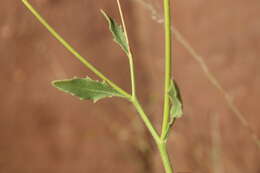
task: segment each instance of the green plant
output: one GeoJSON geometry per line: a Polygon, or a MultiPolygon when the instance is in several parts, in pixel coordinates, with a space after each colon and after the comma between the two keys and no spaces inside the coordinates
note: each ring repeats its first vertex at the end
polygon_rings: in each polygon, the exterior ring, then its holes
{"type": "Polygon", "coordinates": [[[119,45],[128,57],[130,69],[132,93],[130,94],[122,89],[116,84],[109,79],[83,57],[68,43],[51,27],[31,5],[27,0],[21,0],[24,4],[33,14],[59,42],[89,69],[95,73],[102,81],[96,81],[89,78],[76,78],[65,80],[61,80],[53,81],[52,85],[60,90],[71,94],[78,97],[82,100],[92,100],[95,102],[102,98],[111,97],[120,97],[125,99],[132,103],[152,136],[159,150],[166,173],[173,173],[173,169],[169,157],[167,150],[167,141],[170,130],[176,119],[182,116],[182,103],[179,90],[175,81],[172,80],[172,61],[171,16],[170,0],[163,0],[164,7],[165,25],[165,73],[164,106],[162,130],[160,135],[144,111],[136,95],[135,76],[133,58],[129,42],[124,18],[119,0],[117,2],[122,22],[122,26],[118,24],[102,10],[101,11],[108,23],[115,42],[119,45]]]}

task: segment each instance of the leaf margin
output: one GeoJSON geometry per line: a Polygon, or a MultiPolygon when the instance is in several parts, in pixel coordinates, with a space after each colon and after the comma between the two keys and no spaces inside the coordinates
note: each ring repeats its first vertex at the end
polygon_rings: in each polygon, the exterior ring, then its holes
{"type": "Polygon", "coordinates": [[[113,40],[117,43],[126,54],[129,55],[130,51],[129,48],[129,44],[128,44],[124,29],[123,28],[120,24],[119,24],[110,16],[103,10],[101,9],[100,11],[107,21],[109,26],[109,29],[113,36],[113,40]],[[118,32],[120,33],[115,33],[118,32]]]}

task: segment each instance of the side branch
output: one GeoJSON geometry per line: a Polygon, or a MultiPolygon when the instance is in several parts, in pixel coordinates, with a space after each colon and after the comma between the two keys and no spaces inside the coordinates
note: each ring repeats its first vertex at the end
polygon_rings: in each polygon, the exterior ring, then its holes
{"type": "Polygon", "coordinates": [[[82,56],[67,42],[50,26],[47,22],[32,6],[27,0],[22,0],[22,1],[24,4],[38,20],[59,42],[70,52],[82,63],[89,69],[93,72],[100,78],[107,82],[109,85],[122,94],[126,96],[126,98],[130,99],[131,97],[127,92],[122,89],[113,82],[110,80],[98,70],[82,56]]]}

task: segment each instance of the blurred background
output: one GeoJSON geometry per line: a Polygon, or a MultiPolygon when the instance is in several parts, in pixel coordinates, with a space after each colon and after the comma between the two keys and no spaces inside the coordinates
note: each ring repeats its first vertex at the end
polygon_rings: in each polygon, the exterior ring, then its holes
{"type": "MultiPolygon", "coordinates": [[[[125,173],[163,173],[159,155],[150,136],[131,105],[126,101],[116,98],[102,100],[95,104],[89,101],[81,101],[55,89],[50,84],[52,80],[65,78],[90,76],[97,79],[95,75],[85,68],[48,33],[22,4],[20,0],[1,1],[0,10],[0,86],[1,90],[0,117],[0,173],[84,173],[88,172],[125,173]]],[[[260,78],[260,24],[259,20],[260,10],[260,0],[246,0],[191,0],[187,1],[177,0],[173,4],[174,10],[175,35],[174,42],[174,77],[178,81],[184,102],[184,117],[178,120],[170,137],[169,144],[170,153],[176,172],[209,173],[260,173],[260,147],[258,138],[260,134],[259,118],[260,78]]],[[[118,46],[113,41],[106,22],[98,10],[103,9],[119,21],[119,15],[115,0],[106,1],[102,0],[30,0],[52,26],[84,56],[99,69],[126,90],[130,91],[128,60],[118,46]]],[[[162,107],[164,50],[161,0],[122,0],[123,9],[125,13],[131,45],[133,49],[137,76],[138,93],[145,109],[159,131],[162,118],[162,107]]]]}

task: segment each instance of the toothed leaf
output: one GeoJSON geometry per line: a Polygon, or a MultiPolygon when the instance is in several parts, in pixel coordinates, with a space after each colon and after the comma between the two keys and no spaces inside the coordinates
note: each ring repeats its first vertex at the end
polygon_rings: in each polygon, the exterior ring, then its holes
{"type": "Polygon", "coordinates": [[[122,95],[114,89],[104,82],[96,81],[91,79],[87,77],[88,78],[76,78],[64,80],[60,80],[54,81],[52,83],[54,87],[62,91],[78,97],[82,100],[92,100],[95,102],[103,98],[115,96],[120,97],[125,97],[122,95]]]}
{"type": "Polygon", "coordinates": [[[101,12],[108,22],[109,26],[109,28],[113,36],[115,42],[120,45],[120,46],[124,51],[127,54],[129,54],[129,48],[126,38],[124,31],[121,25],[117,24],[112,17],[108,16],[102,9],[101,12]]]}

